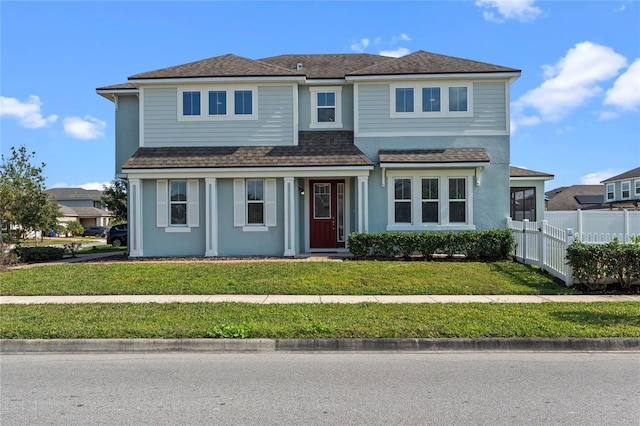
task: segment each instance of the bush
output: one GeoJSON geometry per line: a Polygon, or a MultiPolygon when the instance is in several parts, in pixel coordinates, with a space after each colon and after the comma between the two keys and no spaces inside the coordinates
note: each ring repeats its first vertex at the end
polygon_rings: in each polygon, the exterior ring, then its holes
{"type": "Polygon", "coordinates": [[[607,244],[587,244],[576,240],[567,250],[567,261],[573,272],[573,276],[575,280],[593,290],[602,290],[612,283],[618,283],[623,288],[628,288],[635,283],[640,283],[640,244],[621,244],[617,239],[607,244]]]}
{"type": "Polygon", "coordinates": [[[450,259],[457,255],[470,260],[485,260],[489,261],[506,259],[514,246],[514,241],[509,230],[489,230],[482,231],[440,232],[436,231],[407,233],[403,232],[359,233],[350,233],[348,241],[348,249],[357,258],[375,257],[380,258],[405,258],[421,256],[426,260],[432,260],[435,255],[442,255],[450,259]]]}
{"type": "Polygon", "coordinates": [[[18,245],[10,251],[22,262],[26,263],[31,262],[45,262],[63,259],[65,252],[65,248],[49,247],[23,247],[18,245]]]}
{"type": "Polygon", "coordinates": [[[72,235],[73,236],[81,236],[84,232],[84,228],[80,222],[76,221],[71,221],[66,224],[66,232],[72,235]]]}

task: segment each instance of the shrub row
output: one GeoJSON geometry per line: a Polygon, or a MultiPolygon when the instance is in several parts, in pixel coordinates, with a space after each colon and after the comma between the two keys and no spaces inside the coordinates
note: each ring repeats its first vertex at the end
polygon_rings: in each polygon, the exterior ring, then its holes
{"type": "Polygon", "coordinates": [[[21,262],[27,263],[30,262],[45,262],[63,259],[65,252],[65,248],[49,247],[46,246],[42,247],[26,247],[16,246],[11,252],[17,256],[21,262]]]}
{"type": "Polygon", "coordinates": [[[501,230],[476,231],[444,232],[437,231],[415,232],[350,233],[348,241],[348,249],[357,258],[373,257],[378,258],[407,258],[415,256],[421,256],[426,260],[431,260],[438,255],[451,259],[455,256],[462,256],[469,260],[484,260],[489,261],[506,259],[513,249],[514,241],[509,230],[501,230]]]}
{"type": "Polygon", "coordinates": [[[618,240],[605,244],[588,244],[578,241],[574,242],[567,250],[568,265],[572,268],[574,280],[578,283],[583,284],[593,290],[602,290],[612,283],[619,283],[622,288],[628,288],[633,284],[640,284],[640,244],[621,244],[618,240]]]}

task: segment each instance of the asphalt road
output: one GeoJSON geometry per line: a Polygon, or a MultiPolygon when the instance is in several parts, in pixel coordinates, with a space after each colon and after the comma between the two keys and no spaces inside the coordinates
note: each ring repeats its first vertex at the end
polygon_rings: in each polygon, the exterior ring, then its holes
{"type": "Polygon", "coordinates": [[[203,424],[326,425],[420,424],[427,425],[638,425],[640,417],[640,356],[636,353],[532,352],[386,353],[268,353],[196,354],[190,353],[138,354],[60,354],[4,355],[0,358],[0,424],[5,425],[197,425],[203,424]]]}

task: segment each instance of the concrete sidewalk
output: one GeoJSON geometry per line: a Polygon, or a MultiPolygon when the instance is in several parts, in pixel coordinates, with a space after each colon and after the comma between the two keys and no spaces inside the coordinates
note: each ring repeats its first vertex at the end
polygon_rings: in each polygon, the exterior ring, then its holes
{"type": "Polygon", "coordinates": [[[96,295],[92,296],[0,296],[0,304],[67,304],[100,303],[213,303],[232,302],[262,304],[293,304],[297,303],[318,304],[337,303],[341,304],[370,303],[410,303],[414,304],[453,303],[544,303],[551,302],[555,303],[576,302],[588,303],[599,302],[640,302],[640,295],[376,295],[360,296],[338,295],[96,295]]]}

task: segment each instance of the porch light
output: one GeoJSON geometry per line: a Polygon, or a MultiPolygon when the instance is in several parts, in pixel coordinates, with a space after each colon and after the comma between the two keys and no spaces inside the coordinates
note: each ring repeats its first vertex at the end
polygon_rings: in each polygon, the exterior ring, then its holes
{"type": "Polygon", "coordinates": [[[300,196],[304,196],[305,194],[304,188],[300,187],[299,188],[299,194],[300,196]]]}

